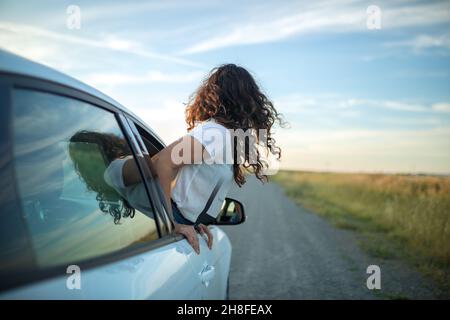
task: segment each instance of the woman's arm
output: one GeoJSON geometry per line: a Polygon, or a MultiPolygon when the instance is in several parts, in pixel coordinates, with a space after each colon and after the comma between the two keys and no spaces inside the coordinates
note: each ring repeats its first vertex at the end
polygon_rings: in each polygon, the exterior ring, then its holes
{"type": "MultiPolygon", "coordinates": [[[[198,164],[198,160],[203,161],[202,159],[209,156],[200,142],[191,136],[186,136],[174,142],[159,152],[150,159],[155,170],[164,193],[169,215],[173,222],[177,233],[184,235],[197,253],[200,253],[199,245],[195,230],[193,226],[178,224],[173,217],[171,202],[171,193],[176,181],[175,181],[179,170],[185,165],[192,165],[195,159],[198,164]]],[[[200,233],[206,233],[208,237],[208,247],[212,248],[212,235],[206,226],[200,225],[200,233]]]]}
{"type": "Polygon", "coordinates": [[[184,143],[182,139],[179,139],[160,151],[150,159],[152,163],[158,177],[165,196],[165,198],[170,215],[171,219],[175,222],[173,218],[171,203],[171,193],[175,179],[177,175],[179,170],[183,165],[187,165],[188,163],[181,162],[179,163],[175,161],[172,156],[173,151],[180,143],[184,143]]]}
{"type": "MultiPolygon", "coordinates": [[[[185,236],[196,252],[199,253],[199,245],[195,230],[193,226],[178,224],[173,217],[171,202],[171,193],[176,181],[177,175],[182,166],[195,163],[200,163],[209,157],[208,153],[200,142],[191,136],[187,135],[179,139],[160,151],[150,159],[146,157],[149,167],[153,167],[163,190],[168,211],[169,216],[174,224],[176,232],[185,236]]],[[[142,182],[141,176],[136,164],[135,159],[130,158],[125,161],[122,170],[123,182],[125,186],[131,186],[142,182]]],[[[202,235],[206,233],[208,237],[208,247],[212,248],[212,235],[209,229],[203,225],[199,225],[199,231],[202,235]]]]}

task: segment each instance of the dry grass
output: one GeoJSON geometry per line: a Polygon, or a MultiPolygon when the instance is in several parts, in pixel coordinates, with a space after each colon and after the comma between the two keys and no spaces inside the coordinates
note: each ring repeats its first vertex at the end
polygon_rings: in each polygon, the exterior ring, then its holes
{"type": "Polygon", "coordinates": [[[284,187],[288,195],[292,197],[299,203],[329,218],[339,227],[355,230],[367,234],[371,240],[364,245],[368,251],[377,252],[382,256],[388,257],[393,250],[403,251],[401,255],[410,257],[421,270],[434,276],[443,285],[449,287],[450,277],[448,271],[450,267],[450,177],[368,174],[314,173],[307,172],[281,171],[273,179],[284,187]],[[384,241],[376,241],[375,238],[384,238],[384,241]],[[375,237],[374,234],[382,236],[375,237]]]}

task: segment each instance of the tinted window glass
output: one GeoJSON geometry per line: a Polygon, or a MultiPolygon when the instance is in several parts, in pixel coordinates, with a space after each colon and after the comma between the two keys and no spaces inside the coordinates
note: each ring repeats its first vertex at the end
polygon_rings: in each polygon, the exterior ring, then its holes
{"type": "Polygon", "coordinates": [[[142,181],[126,186],[134,188],[141,194],[138,203],[127,198],[124,186],[106,179],[105,170],[112,167],[122,169],[120,164],[130,160],[131,166],[137,166],[128,145],[114,115],[108,111],[74,99],[45,93],[23,90],[16,90],[13,95],[14,107],[14,153],[16,177],[25,219],[38,267],[45,267],[70,264],[128,248],[136,244],[154,240],[158,236],[153,214],[142,181]]]}

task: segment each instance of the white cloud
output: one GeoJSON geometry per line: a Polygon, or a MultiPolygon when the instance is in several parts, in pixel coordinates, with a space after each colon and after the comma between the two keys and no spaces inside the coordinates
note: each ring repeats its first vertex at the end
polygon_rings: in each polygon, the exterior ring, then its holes
{"type": "MultiPolygon", "coordinates": [[[[73,35],[65,33],[60,33],[29,25],[6,22],[0,22],[0,36],[1,40],[0,45],[1,47],[14,53],[22,55],[30,59],[40,61],[44,58],[41,53],[45,52],[42,43],[46,44],[45,46],[52,46],[59,49],[60,56],[64,56],[67,51],[67,46],[63,47],[62,44],[72,44],[74,49],[78,46],[88,47],[96,49],[103,49],[130,54],[145,58],[160,60],[187,66],[204,67],[199,63],[190,60],[158,53],[145,49],[139,44],[130,40],[124,39],[111,35],[104,36],[103,38],[91,38],[73,35]],[[40,50],[39,54],[35,56],[36,50],[40,50]]],[[[49,54],[49,56],[45,56],[46,60],[51,59],[56,54],[49,54]]]]}
{"type": "Polygon", "coordinates": [[[199,7],[203,8],[207,6],[215,5],[215,1],[209,0],[195,1],[171,0],[169,1],[142,1],[130,2],[128,1],[120,3],[113,3],[106,5],[85,5],[81,6],[82,17],[83,21],[97,21],[103,19],[121,18],[127,16],[145,12],[146,13],[155,12],[170,9],[180,10],[182,8],[187,7],[191,8],[195,7],[199,7]]]}
{"type": "Polygon", "coordinates": [[[153,70],[140,75],[125,73],[109,72],[88,74],[84,79],[85,81],[93,86],[98,86],[109,85],[107,86],[124,85],[141,84],[158,82],[161,83],[187,83],[197,81],[205,74],[202,72],[198,71],[183,73],[164,73],[160,71],[153,71],[153,70]]]}
{"type": "Polygon", "coordinates": [[[450,22],[450,6],[448,2],[442,1],[430,2],[402,1],[397,2],[396,6],[392,3],[392,8],[390,1],[380,3],[379,5],[382,11],[382,28],[390,28],[413,27],[432,25],[450,22]]]}
{"type": "Polygon", "coordinates": [[[263,16],[260,20],[245,24],[239,24],[227,26],[222,26],[222,28],[229,31],[220,35],[211,37],[193,45],[181,51],[181,54],[189,54],[207,51],[219,48],[245,44],[252,44],[270,42],[276,41],[288,38],[298,34],[317,31],[323,29],[327,29],[335,31],[348,28],[352,25],[364,25],[365,17],[365,13],[352,10],[346,11],[335,11],[331,8],[323,8],[323,6],[319,6],[315,8],[304,8],[299,13],[291,14],[276,18],[267,19],[263,16]]]}
{"type": "Polygon", "coordinates": [[[414,47],[419,49],[423,48],[432,47],[445,47],[450,49],[450,36],[448,35],[439,36],[435,37],[426,35],[422,35],[422,36],[417,37],[414,42],[414,47]]]}
{"type": "Polygon", "coordinates": [[[422,52],[423,50],[436,48],[438,49],[440,48],[448,50],[450,49],[450,34],[437,35],[433,35],[421,34],[410,40],[399,41],[395,42],[391,42],[385,43],[385,47],[408,47],[412,48],[416,52],[422,52]]]}
{"type": "MultiPolygon", "coordinates": [[[[182,50],[180,54],[192,54],[237,45],[263,43],[277,41],[302,34],[321,32],[343,32],[347,31],[360,32],[368,32],[366,24],[367,16],[366,10],[367,2],[331,1],[316,1],[309,5],[304,3],[289,9],[288,4],[282,15],[275,16],[275,8],[256,18],[251,16],[245,17],[247,24],[242,24],[242,16],[239,22],[232,23],[221,27],[220,31],[212,30],[211,36],[182,50]]],[[[381,9],[382,29],[413,27],[450,22],[450,7],[444,3],[395,3],[383,2],[379,4],[381,9]]]]}
{"type": "Polygon", "coordinates": [[[371,107],[402,111],[411,112],[426,112],[431,110],[427,107],[421,104],[413,103],[408,103],[400,101],[378,100],[353,99],[348,99],[350,100],[344,101],[344,104],[347,103],[349,107],[358,106],[367,106],[371,107]]]}
{"type": "Polygon", "coordinates": [[[446,102],[442,103],[437,103],[432,105],[432,109],[435,111],[440,112],[450,112],[450,103],[446,102]]]}
{"type": "Polygon", "coordinates": [[[282,113],[295,113],[322,110],[333,110],[343,112],[347,109],[365,107],[379,108],[393,110],[409,112],[428,112],[434,110],[434,109],[422,104],[399,101],[385,100],[360,99],[356,98],[345,98],[334,95],[323,95],[311,97],[296,93],[275,99],[275,105],[279,108],[282,113]]]}

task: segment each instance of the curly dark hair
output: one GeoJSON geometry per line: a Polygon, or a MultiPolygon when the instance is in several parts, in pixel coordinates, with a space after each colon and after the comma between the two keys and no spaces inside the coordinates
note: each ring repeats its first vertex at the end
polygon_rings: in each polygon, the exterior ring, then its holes
{"type": "Polygon", "coordinates": [[[70,138],[69,149],[69,154],[74,165],[75,170],[81,179],[85,182],[87,190],[96,192],[96,200],[98,201],[100,210],[105,213],[109,213],[114,219],[114,224],[119,224],[122,217],[134,217],[135,209],[131,207],[127,200],[119,196],[116,191],[107,184],[103,178],[104,168],[114,160],[132,154],[125,139],[112,134],[108,134],[83,130],[77,132],[70,138]],[[93,144],[97,146],[99,150],[92,149],[93,144]]]}
{"type": "MultiPolygon", "coordinates": [[[[280,125],[284,123],[281,116],[277,111],[272,103],[260,89],[253,77],[247,70],[234,64],[225,64],[213,69],[194,94],[190,96],[186,109],[186,120],[189,130],[193,129],[198,122],[204,121],[212,118],[217,122],[229,129],[256,130],[264,129],[266,133],[264,148],[279,159],[281,155],[281,149],[276,144],[271,131],[272,127],[277,121],[280,125]]],[[[234,159],[233,166],[234,180],[241,187],[246,181],[244,172],[252,172],[260,181],[267,181],[268,177],[262,171],[268,164],[262,159],[258,150],[256,150],[256,161],[249,162],[250,153],[248,141],[245,141],[245,158],[243,163],[238,161],[236,137],[234,137],[233,146],[234,159]]]]}

